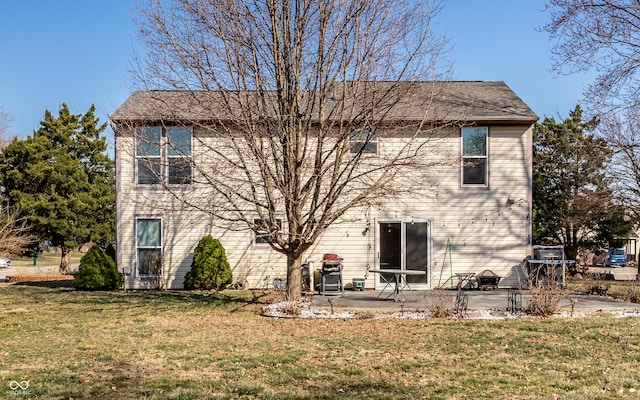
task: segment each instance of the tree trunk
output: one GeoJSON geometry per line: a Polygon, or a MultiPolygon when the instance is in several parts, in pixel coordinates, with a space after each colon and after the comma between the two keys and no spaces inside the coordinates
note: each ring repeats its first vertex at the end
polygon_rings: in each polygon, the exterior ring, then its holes
{"type": "Polygon", "coordinates": [[[577,255],[578,250],[576,229],[572,225],[568,225],[565,229],[565,239],[564,243],[565,257],[567,259],[575,259],[577,255]]]}
{"type": "Polygon", "coordinates": [[[302,294],[301,287],[301,262],[300,257],[296,257],[295,253],[292,251],[287,254],[287,296],[288,300],[299,300],[302,294]]]}
{"type": "Polygon", "coordinates": [[[61,251],[62,253],[61,260],[59,268],[59,272],[62,274],[69,274],[72,272],[71,269],[71,249],[66,247],[67,246],[61,246],[61,251]]]}

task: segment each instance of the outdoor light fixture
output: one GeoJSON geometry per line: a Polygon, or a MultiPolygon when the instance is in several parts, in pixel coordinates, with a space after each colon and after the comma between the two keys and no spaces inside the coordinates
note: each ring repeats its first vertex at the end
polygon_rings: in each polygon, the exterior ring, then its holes
{"type": "Polygon", "coordinates": [[[368,221],[363,231],[362,232],[362,236],[366,236],[369,233],[370,229],[370,224],[368,221]]]}

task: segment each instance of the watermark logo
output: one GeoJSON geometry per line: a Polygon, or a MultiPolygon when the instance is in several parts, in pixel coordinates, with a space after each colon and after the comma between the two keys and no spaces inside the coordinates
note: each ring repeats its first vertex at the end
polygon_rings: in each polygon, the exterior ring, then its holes
{"type": "Polygon", "coordinates": [[[8,394],[19,395],[27,395],[31,393],[28,389],[29,387],[29,382],[27,381],[20,381],[22,382],[15,381],[11,381],[9,384],[10,391],[8,391],[8,394]]]}

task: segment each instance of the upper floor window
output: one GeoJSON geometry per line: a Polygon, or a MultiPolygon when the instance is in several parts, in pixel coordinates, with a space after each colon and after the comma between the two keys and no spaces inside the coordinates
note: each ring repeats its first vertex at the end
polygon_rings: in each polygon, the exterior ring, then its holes
{"type": "Polygon", "coordinates": [[[137,183],[143,185],[151,185],[160,183],[161,175],[161,151],[162,127],[143,127],[136,129],[136,152],[137,174],[137,183]]]}
{"type": "Polygon", "coordinates": [[[462,186],[488,186],[488,127],[463,127],[462,132],[462,186]]]}
{"type": "Polygon", "coordinates": [[[378,135],[374,131],[368,130],[359,130],[350,135],[349,139],[350,145],[350,154],[378,154],[378,135]]]}
{"type": "Polygon", "coordinates": [[[188,128],[175,126],[170,127],[153,126],[155,127],[140,127],[136,129],[136,166],[137,184],[142,185],[158,185],[164,182],[170,185],[183,185],[191,183],[192,175],[191,167],[192,145],[192,131],[188,128]]]}
{"type": "Polygon", "coordinates": [[[167,127],[167,151],[168,167],[167,178],[169,184],[191,184],[191,165],[192,137],[191,130],[180,127],[167,127]]]}

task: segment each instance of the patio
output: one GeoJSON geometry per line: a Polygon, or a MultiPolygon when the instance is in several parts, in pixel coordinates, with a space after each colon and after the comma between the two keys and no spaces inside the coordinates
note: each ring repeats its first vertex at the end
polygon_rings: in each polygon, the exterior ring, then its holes
{"type": "MultiPolygon", "coordinates": [[[[405,295],[401,295],[398,302],[394,302],[392,297],[385,300],[386,293],[382,294],[377,290],[354,291],[346,290],[343,295],[320,295],[315,293],[311,296],[311,309],[315,311],[325,311],[333,309],[334,312],[344,311],[357,312],[390,313],[401,311],[410,312],[422,312],[426,310],[428,305],[439,300],[439,296],[445,296],[449,299],[448,303],[454,307],[458,290],[437,290],[413,291],[405,295]]],[[[471,316],[475,313],[494,311],[508,312],[514,304],[513,299],[510,303],[510,296],[520,297],[520,304],[524,309],[531,295],[529,290],[517,291],[506,289],[499,289],[495,290],[466,290],[462,292],[467,298],[467,313],[471,316]]],[[[634,314],[640,314],[640,304],[628,302],[600,296],[592,296],[580,293],[570,293],[560,303],[562,313],[576,313],[587,314],[601,311],[634,314]]]]}

